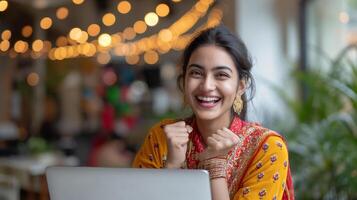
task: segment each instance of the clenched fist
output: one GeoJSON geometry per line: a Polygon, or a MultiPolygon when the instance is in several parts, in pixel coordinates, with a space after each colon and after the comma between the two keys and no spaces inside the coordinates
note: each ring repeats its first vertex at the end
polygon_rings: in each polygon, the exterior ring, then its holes
{"type": "Polygon", "coordinates": [[[213,134],[207,138],[207,143],[208,147],[199,156],[200,160],[204,160],[210,158],[220,156],[226,156],[231,148],[238,144],[242,143],[243,139],[242,137],[237,135],[227,128],[223,128],[218,130],[213,134]]]}
{"type": "Polygon", "coordinates": [[[181,166],[184,162],[186,158],[184,157],[186,156],[187,144],[189,140],[189,133],[193,130],[191,126],[187,125],[184,121],[178,121],[178,122],[171,124],[165,125],[163,128],[164,132],[166,136],[168,147],[168,154],[166,163],[166,167],[169,168],[180,168],[181,166]]]}

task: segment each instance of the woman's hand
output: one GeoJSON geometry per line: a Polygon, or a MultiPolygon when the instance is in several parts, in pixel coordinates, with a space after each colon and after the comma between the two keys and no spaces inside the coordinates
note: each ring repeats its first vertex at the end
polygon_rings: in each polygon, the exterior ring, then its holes
{"type": "Polygon", "coordinates": [[[166,167],[169,168],[180,168],[181,166],[184,162],[186,158],[187,142],[188,144],[189,138],[189,133],[193,130],[191,126],[187,125],[184,121],[180,121],[175,123],[167,125],[164,126],[163,129],[165,133],[167,141],[168,147],[168,155],[166,163],[166,167]]]}
{"type": "Polygon", "coordinates": [[[224,128],[217,130],[215,134],[212,135],[207,138],[207,143],[208,147],[199,155],[199,159],[202,160],[208,159],[214,157],[222,156],[226,156],[231,148],[238,144],[240,144],[243,142],[243,138],[237,135],[227,128],[224,127],[224,128]]]}

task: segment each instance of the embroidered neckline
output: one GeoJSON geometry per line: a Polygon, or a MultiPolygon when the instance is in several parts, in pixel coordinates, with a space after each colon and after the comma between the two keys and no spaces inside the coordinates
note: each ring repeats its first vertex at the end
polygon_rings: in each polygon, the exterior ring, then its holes
{"type": "MultiPolygon", "coordinates": [[[[202,136],[198,129],[198,127],[195,119],[194,118],[191,122],[191,127],[192,125],[193,130],[189,136],[189,141],[188,148],[186,154],[186,167],[191,169],[192,168],[197,168],[198,164],[199,161],[197,157],[199,153],[203,152],[206,147],[206,144],[205,144],[202,136]]],[[[230,125],[229,129],[236,134],[239,134],[242,127],[248,122],[245,122],[238,117],[238,116],[234,115],[230,125]]]]}

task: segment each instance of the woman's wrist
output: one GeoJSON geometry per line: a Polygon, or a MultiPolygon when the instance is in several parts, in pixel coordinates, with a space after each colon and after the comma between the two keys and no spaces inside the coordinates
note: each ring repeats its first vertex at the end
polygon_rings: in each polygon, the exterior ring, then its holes
{"type": "Polygon", "coordinates": [[[208,171],[211,180],[219,178],[226,178],[226,170],[227,160],[225,156],[219,156],[211,158],[210,158],[203,160],[200,161],[198,166],[200,169],[204,169],[208,171]]]}

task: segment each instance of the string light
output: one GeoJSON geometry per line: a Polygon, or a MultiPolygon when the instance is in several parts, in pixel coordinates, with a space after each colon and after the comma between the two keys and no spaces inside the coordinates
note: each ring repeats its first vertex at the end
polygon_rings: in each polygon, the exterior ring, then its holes
{"type": "Polygon", "coordinates": [[[161,3],[163,4],[159,4],[156,8],[156,14],[161,17],[164,17],[168,15],[170,11],[170,9],[168,5],[161,3]]]}
{"type": "Polygon", "coordinates": [[[61,7],[57,9],[56,14],[57,18],[61,20],[66,19],[68,16],[69,12],[67,8],[65,7],[61,7]]]}
{"type": "Polygon", "coordinates": [[[1,35],[1,38],[4,40],[10,40],[11,36],[11,31],[9,30],[4,30],[1,35]]]}
{"type": "Polygon", "coordinates": [[[148,26],[154,26],[158,23],[159,19],[156,13],[152,12],[150,12],[146,14],[144,18],[145,21],[148,26]]]}
{"type": "Polygon", "coordinates": [[[126,14],[130,12],[131,8],[131,4],[127,1],[121,1],[120,3],[119,1],[117,8],[118,12],[122,14],[126,14]]]}
{"type": "Polygon", "coordinates": [[[176,3],[181,2],[181,0],[171,0],[176,3]]]}
{"type": "Polygon", "coordinates": [[[1,0],[0,3],[0,12],[1,12],[5,11],[8,7],[8,2],[5,0],[1,0]]]}
{"type": "Polygon", "coordinates": [[[115,14],[114,16],[112,13],[108,13],[104,15],[102,19],[103,24],[106,26],[110,26],[114,25],[114,24],[116,20],[115,14]]]}
{"type": "Polygon", "coordinates": [[[56,43],[56,44],[58,47],[65,46],[68,44],[68,41],[66,37],[62,36],[61,36],[57,38],[56,43]]]}
{"type": "Polygon", "coordinates": [[[111,45],[112,40],[110,35],[106,33],[105,33],[103,34],[102,34],[99,36],[98,41],[99,45],[103,47],[107,47],[111,45]]]}
{"type": "Polygon", "coordinates": [[[168,42],[172,40],[173,36],[172,32],[168,29],[164,29],[160,31],[159,34],[159,39],[165,42],[168,42]]]}
{"type": "MultiPolygon", "coordinates": [[[[214,0],[200,0],[186,13],[169,27],[161,30],[157,33],[153,35],[145,37],[135,42],[125,43],[125,40],[132,40],[136,34],[143,33],[147,30],[147,21],[149,22],[156,21],[151,17],[157,18],[157,23],[152,23],[154,27],[158,22],[158,16],[155,12],[148,13],[145,17],[145,22],[140,20],[134,23],[133,27],[127,27],[121,34],[120,32],[112,35],[106,34],[100,35],[97,40],[94,40],[89,43],[86,42],[88,38],[85,40],[79,41],[81,36],[86,34],[95,37],[100,33],[100,28],[97,24],[97,33],[93,34],[90,30],[90,25],[87,29],[88,33],[79,29],[80,31],[80,37],[71,38],[70,33],[69,34],[67,40],[69,44],[74,46],[68,46],[64,48],[59,48],[51,49],[51,47],[47,49],[48,57],[52,60],[60,60],[68,58],[73,58],[81,55],[86,56],[94,56],[99,50],[99,54],[106,53],[113,47],[113,53],[122,56],[138,56],[143,53],[147,58],[145,62],[154,64],[159,61],[159,56],[157,52],[166,53],[172,49],[181,50],[193,36],[193,34],[183,35],[186,32],[192,28],[197,23],[198,19],[205,15],[208,9],[199,9],[202,8],[208,8],[213,1],[214,0]],[[145,24],[140,29],[140,24],[145,24]],[[158,56],[155,62],[155,56],[155,54],[158,56]],[[80,46],[76,44],[81,43],[80,46]]],[[[217,14],[216,16],[211,18],[209,17],[206,24],[203,28],[221,22],[217,14]]],[[[194,32],[199,31],[198,27],[194,32]]],[[[17,54],[14,50],[13,54],[17,54]]]]}
{"type": "Polygon", "coordinates": [[[88,26],[87,31],[89,35],[93,37],[97,36],[100,32],[100,26],[96,24],[92,24],[88,26]]]}
{"type": "Polygon", "coordinates": [[[85,1],[83,0],[72,0],[73,3],[77,5],[79,5],[83,3],[85,1]]]}
{"type": "Polygon", "coordinates": [[[123,33],[124,39],[129,40],[131,40],[135,38],[136,34],[136,33],[132,27],[128,27],[124,29],[123,33]]]}
{"type": "Polygon", "coordinates": [[[40,23],[40,27],[45,30],[49,29],[52,25],[52,19],[48,17],[45,17],[41,19],[40,23]]]}
{"type": "Polygon", "coordinates": [[[37,85],[38,85],[40,79],[38,74],[34,72],[30,73],[27,77],[27,81],[28,85],[32,86],[33,87],[37,85]]]}
{"type": "Polygon", "coordinates": [[[27,51],[28,47],[28,43],[24,41],[20,40],[16,42],[14,46],[14,49],[16,53],[23,53],[27,51]]]}
{"type": "Polygon", "coordinates": [[[75,41],[79,40],[82,34],[82,30],[76,27],[74,28],[72,28],[69,34],[70,39],[75,40],[75,41]]]}
{"type": "Polygon", "coordinates": [[[27,38],[28,37],[30,37],[32,35],[33,31],[32,27],[28,25],[26,27],[25,25],[22,29],[22,35],[27,38]]]}
{"type": "Polygon", "coordinates": [[[158,62],[159,58],[159,54],[158,56],[157,52],[153,51],[149,51],[145,53],[144,56],[144,61],[148,64],[152,65],[158,62]]]}
{"type": "Polygon", "coordinates": [[[7,40],[3,40],[0,44],[0,50],[4,52],[6,52],[8,50],[10,46],[10,42],[7,40]]]}
{"type": "Polygon", "coordinates": [[[40,52],[43,48],[44,44],[42,40],[36,40],[32,43],[32,47],[33,51],[38,52],[40,52]]]}
{"type": "Polygon", "coordinates": [[[98,63],[102,64],[103,65],[108,64],[110,62],[111,58],[110,54],[106,53],[100,53],[99,55],[98,53],[97,59],[98,63]]]}
{"type": "Polygon", "coordinates": [[[82,44],[87,42],[88,38],[88,33],[86,31],[82,31],[81,34],[80,38],[77,40],[78,42],[82,44]]]}
{"type": "Polygon", "coordinates": [[[134,55],[130,56],[126,56],[125,59],[125,60],[128,64],[133,65],[137,64],[139,62],[140,58],[138,55],[134,55]]]}
{"type": "Polygon", "coordinates": [[[135,32],[139,34],[141,34],[145,32],[147,28],[147,26],[145,22],[141,20],[140,20],[136,22],[135,22],[133,26],[135,32]]]}

